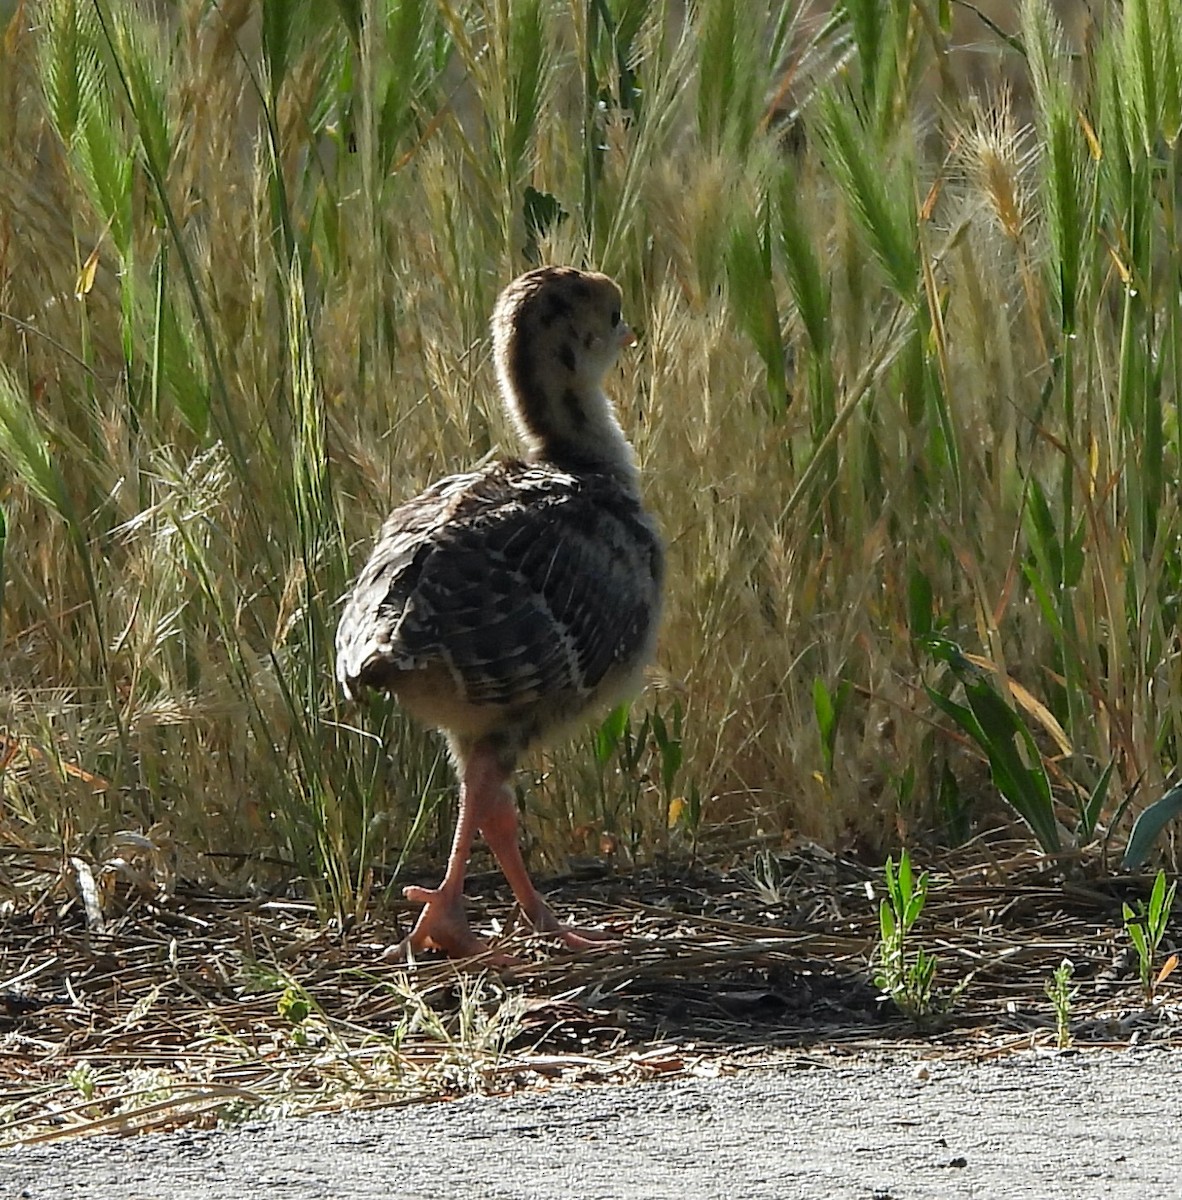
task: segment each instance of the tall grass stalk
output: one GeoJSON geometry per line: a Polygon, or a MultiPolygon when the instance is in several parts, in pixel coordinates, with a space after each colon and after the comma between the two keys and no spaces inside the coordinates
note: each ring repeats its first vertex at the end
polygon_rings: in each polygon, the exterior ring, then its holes
{"type": "MultiPolygon", "coordinates": [[[[679,712],[680,776],[693,803],[694,839],[752,826],[887,843],[916,823],[967,833],[987,783],[939,713],[965,707],[960,678],[915,648],[933,633],[962,648],[1030,736],[1010,739],[1023,768],[1047,779],[1058,821],[1082,808],[1102,831],[1135,781],[1161,795],[1182,734],[1179,369],[1180,36],[1175,0],[1138,0],[1076,39],[1041,0],[1024,0],[1010,36],[970,21],[987,54],[964,55],[959,14],[938,3],[841,6],[816,23],[795,5],[758,5],[758,39],[731,0],[684,6],[617,0],[572,6],[468,0],[153,7],[130,0],[48,0],[0,36],[0,79],[24,98],[0,119],[0,493],[5,519],[0,718],[12,743],[0,837],[87,849],[109,830],[163,822],[188,855],[186,870],[270,885],[296,877],[342,920],[363,907],[375,870],[446,849],[441,748],[385,702],[348,710],[334,692],[331,643],[338,602],[385,512],[434,477],[514,447],[496,396],[486,325],[498,287],[535,260],[597,265],[619,277],[639,343],[610,383],[670,546],[670,592],[649,713],[679,712]],[[818,740],[817,695],[849,697],[818,740]]],[[[668,814],[683,810],[646,743],[624,770],[598,764],[586,739],[556,750],[520,782],[531,840],[550,862],[597,847],[621,812],[630,854],[674,844],[668,814]]]]}

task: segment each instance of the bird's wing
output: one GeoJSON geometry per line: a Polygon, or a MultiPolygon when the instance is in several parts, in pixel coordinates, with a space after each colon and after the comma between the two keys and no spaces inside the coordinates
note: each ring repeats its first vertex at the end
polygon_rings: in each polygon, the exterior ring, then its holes
{"type": "Polygon", "coordinates": [[[499,478],[483,475],[445,519],[408,528],[404,506],[386,525],[392,536],[380,542],[357,587],[368,592],[364,622],[378,631],[366,639],[384,663],[404,670],[438,661],[446,665],[462,698],[477,705],[524,705],[552,696],[590,694],[613,667],[626,665],[645,651],[660,603],[660,549],[655,533],[636,503],[608,481],[593,484],[551,471],[524,468],[499,478]],[[372,598],[384,588],[385,596],[375,605],[372,598]]]}
{"type": "Polygon", "coordinates": [[[355,698],[371,667],[379,662],[408,670],[420,665],[399,637],[399,627],[425,561],[435,547],[439,534],[472,489],[480,484],[480,473],[446,477],[393,511],[383,524],[369,558],[360,572],[343,611],[336,632],[336,674],[345,692],[355,698]]]}

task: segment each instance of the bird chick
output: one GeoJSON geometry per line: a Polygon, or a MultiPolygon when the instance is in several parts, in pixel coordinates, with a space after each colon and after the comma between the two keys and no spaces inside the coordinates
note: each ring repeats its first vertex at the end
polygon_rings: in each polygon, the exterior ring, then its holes
{"type": "Polygon", "coordinates": [[[518,843],[517,814],[508,782],[524,751],[636,690],[655,646],[664,571],[663,547],[654,522],[641,505],[637,462],[601,384],[622,349],[636,340],[622,316],[620,290],[608,276],[551,266],[523,274],[501,292],[491,323],[500,394],[526,448],[526,456],[441,480],[391,513],[347,603],[337,630],[337,676],[346,694],[356,699],[367,687],[391,693],[410,715],[444,733],[460,782],[459,815],[445,875],[438,888],[407,887],[404,893],[423,908],[401,951],[437,948],[455,957],[486,949],[467,924],[463,900],[464,875],[473,839],[479,831],[499,862],[523,912],[536,930],[557,935],[572,949],[588,945],[594,936],[560,924],[528,875],[518,843]]]}

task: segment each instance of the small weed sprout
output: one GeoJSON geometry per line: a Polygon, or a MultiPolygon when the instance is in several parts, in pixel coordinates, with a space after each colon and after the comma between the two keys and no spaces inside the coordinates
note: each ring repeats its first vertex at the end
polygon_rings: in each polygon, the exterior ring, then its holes
{"type": "Polygon", "coordinates": [[[277,1001],[276,1008],[278,1015],[291,1024],[293,1037],[297,1044],[304,1044],[306,1037],[304,1024],[312,1012],[313,1007],[309,997],[304,989],[293,983],[289,983],[277,1001]]]}
{"type": "Polygon", "coordinates": [[[782,861],[768,849],[760,849],[755,855],[750,869],[744,869],[742,873],[762,901],[773,906],[782,904],[786,898],[787,889],[782,861]]]}
{"type": "Polygon", "coordinates": [[[875,976],[876,986],[910,1019],[920,1023],[931,1011],[936,959],[919,947],[912,961],[907,960],[907,937],[925,906],[929,877],[925,871],[916,879],[913,875],[908,851],[902,850],[897,871],[892,857],[888,857],[884,870],[887,897],[879,903],[880,941],[877,953],[879,968],[875,976]]]}
{"type": "Polygon", "coordinates": [[[70,1070],[67,1074],[67,1079],[70,1084],[79,1094],[83,1100],[89,1101],[95,1098],[98,1088],[97,1074],[91,1064],[87,1062],[81,1062],[70,1070]]]}
{"type": "Polygon", "coordinates": [[[1064,958],[1052,974],[1051,979],[1045,984],[1045,991],[1054,1008],[1056,1027],[1056,1044],[1059,1049],[1066,1049],[1071,1043],[1070,1022],[1072,1005],[1079,992],[1079,986],[1071,986],[1074,970],[1074,964],[1070,959],[1064,958]]]}
{"type": "Polygon", "coordinates": [[[908,852],[902,850],[897,870],[890,856],[883,868],[887,897],[879,905],[880,941],[876,954],[878,967],[874,979],[884,998],[889,998],[902,1014],[919,1026],[930,1018],[945,1013],[968,984],[972,975],[967,975],[945,996],[938,995],[935,985],[937,958],[920,947],[909,956],[908,937],[925,906],[929,880],[925,871],[917,879],[913,873],[908,852]]]}
{"type": "Polygon", "coordinates": [[[1147,907],[1140,899],[1135,908],[1126,902],[1122,906],[1125,927],[1137,953],[1141,986],[1146,1000],[1152,1002],[1156,989],[1173,971],[1177,965],[1177,955],[1171,955],[1155,975],[1154,968],[1158,950],[1165,933],[1175,897],[1177,882],[1171,883],[1167,889],[1165,871],[1158,870],[1147,907]]]}

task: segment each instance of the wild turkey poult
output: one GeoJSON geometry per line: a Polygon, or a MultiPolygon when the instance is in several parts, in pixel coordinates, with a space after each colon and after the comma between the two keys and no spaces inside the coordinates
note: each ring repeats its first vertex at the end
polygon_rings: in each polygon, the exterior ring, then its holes
{"type": "Polygon", "coordinates": [[[458,957],[486,949],[468,926],[463,899],[464,874],[474,834],[482,833],[531,925],[578,949],[593,938],[559,923],[528,875],[519,847],[516,809],[508,781],[524,750],[553,736],[591,708],[601,708],[637,689],[654,646],[661,602],[664,551],[656,527],[642,506],[635,456],[602,389],[603,377],[635,337],[621,316],[621,292],[609,277],[550,266],[527,272],[500,293],[491,324],[501,394],[526,446],[527,456],[441,480],[390,514],[352,593],[337,629],[337,677],[352,699],[368,687],[391,693],[412,716],[444,732],[460,779],[459,815],[444,879],[438,888],[407,887],[406,898],[425,905],[401,950],[439,949],[458,957]]]}

